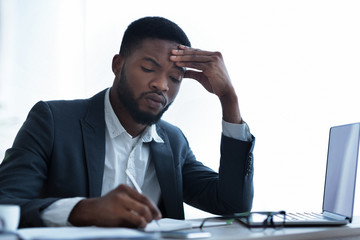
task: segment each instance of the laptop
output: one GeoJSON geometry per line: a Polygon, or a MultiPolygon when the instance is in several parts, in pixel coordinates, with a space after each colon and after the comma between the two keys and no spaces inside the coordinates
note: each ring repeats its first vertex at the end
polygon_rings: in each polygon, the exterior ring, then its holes
{"type": "MultiPolygon", "coordinates": [[[[355,193],[355,189],[357,168],[360,136],[360,122],[351,124],[336,126],[330,128],[327,159],[324,191],[322,213],[286,213],[284,226],[336,226],[345,225],[352,222],[355,193]]],[[[240,221],[250,227],[258,227],[263,226],[263,220],[251,219],[240,219],[240,221]]],[[[284,221],[279,219],[274,219],[274,221],[284,221]]]]}

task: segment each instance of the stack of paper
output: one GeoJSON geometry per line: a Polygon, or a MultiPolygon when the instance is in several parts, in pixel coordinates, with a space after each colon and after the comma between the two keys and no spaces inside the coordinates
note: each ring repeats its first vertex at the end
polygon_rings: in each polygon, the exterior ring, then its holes
{"type": "Polygon", "coordinates": [[[192,228],[193,227],[191,222],[188,222],[183,220],[179,220],[167,218],[164,218],[157,221],[152,221],[151,223],[147,224],[146,228],[144,230],[147,232],[170,231],[179,230],[192,228]]]}
{"type": "Polygon", "coordinates": [[[123,238],[152,239],[153,235],[133,229],[125,228],[111,228],[89,227],[46,227],[44,228],[27,228],[18,230],[18,233],[21,238],[27,240],[34,240],[55,239],[53,240],[62,239],[98,239],[123,238]]]}
{"type": "MultiPolygon", "coordinates": [[[[18,229],[17,234],[24,240],[53,240],[86,239],[106,239],[115,238],[120,239],[124,238],[129,239],[133,238],[140,239],[155,239],[158,237],[157,232],[166,231],[173,231],[193,228],[197,228],[201,225],[201,220],[198,221],[194,220],[186,220],[188,221],[165,218],[155,221],[148,224],[145,229],[116,228],[87,227],[56,227],[34,228],[30,228],[18,229]]],[[[213,226],[227,224],[224,222],[207,222],[205,226],[213,226]]],[[[1,240],[8,240],[6,239],[0,239],[1,240]]]]}

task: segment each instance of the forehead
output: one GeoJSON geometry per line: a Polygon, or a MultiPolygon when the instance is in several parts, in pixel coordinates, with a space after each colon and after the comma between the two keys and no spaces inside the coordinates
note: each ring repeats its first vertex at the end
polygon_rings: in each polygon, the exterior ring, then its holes
{"type": "Polygon", "coordinates": [[[141,58],[148,56],[148,57],[152,57],[159,61],[163,61],[166,60],[170,62],[169,58],[171,54],[171,50],[176,49],[178,49],[179,43],[173,42],[173,41],[157,39],[144,39],[134,50],[130,57],[133,57],[138,59],[141,58]]]}

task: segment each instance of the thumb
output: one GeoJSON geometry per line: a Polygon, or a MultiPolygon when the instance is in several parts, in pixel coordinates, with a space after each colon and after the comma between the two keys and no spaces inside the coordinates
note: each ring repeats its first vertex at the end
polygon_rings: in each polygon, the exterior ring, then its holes
{"type": "Polygon", "coordinates": [[[208,79],[204,74],[203,72],[199,71],[187,70],[184,75],[184,78],[190,78],[194,79],[200,83],[205,89],[211,93],[213,93],[214,92],[212,87],[208,79]]]}

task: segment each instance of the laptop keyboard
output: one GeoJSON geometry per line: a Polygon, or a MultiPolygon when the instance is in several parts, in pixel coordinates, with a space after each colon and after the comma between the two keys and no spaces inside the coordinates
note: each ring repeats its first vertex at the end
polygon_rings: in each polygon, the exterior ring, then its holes
{"type": "Polygon", "coordinates": [[[324,218],[325,217],[321,214],[319,213],[307,212],[305,213],[286,213],[286,219],[292,221],[301,221],[318,220],[323,220],[324,218]]]}

